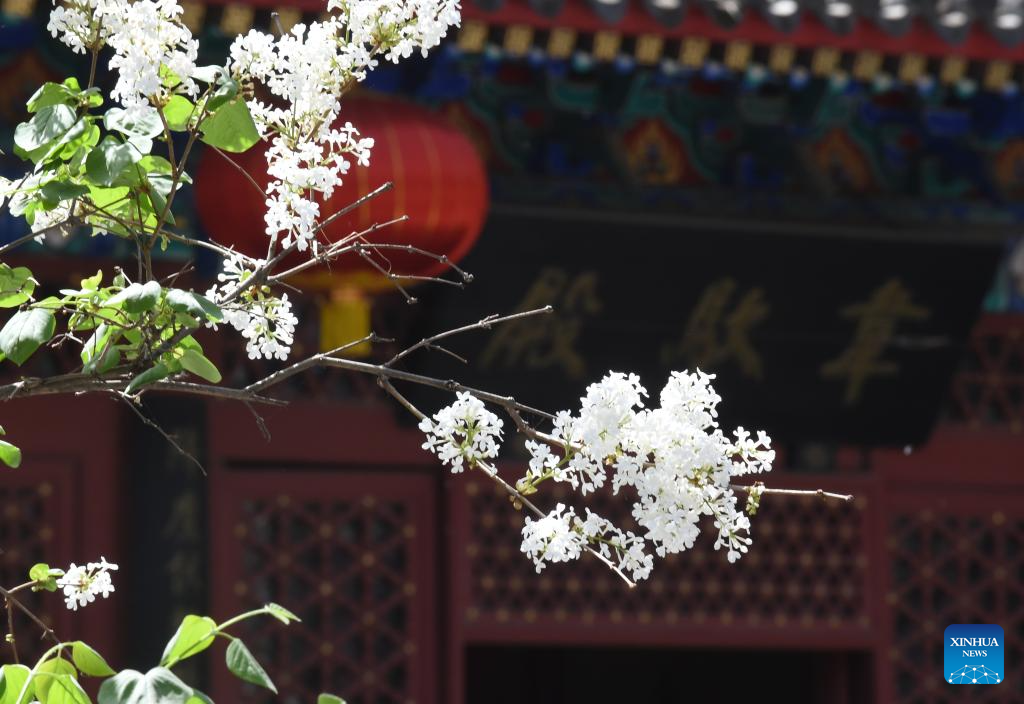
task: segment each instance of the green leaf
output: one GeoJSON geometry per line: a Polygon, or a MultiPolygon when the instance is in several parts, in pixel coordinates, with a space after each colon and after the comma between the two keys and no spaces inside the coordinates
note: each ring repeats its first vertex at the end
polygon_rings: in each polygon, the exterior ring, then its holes
{"type": "Polygon", "coordinates": [[[218,322],[224,318],[220,308],[211,300],[200,294],[179,289],[169,289],[166,294],[165,301],[172,310],[179,312],[185,312],[198,318],[218,322]]]}
{"type": "Polygon", "coordinates": [[[57,590],[56,579],[64,574],[63,570],[52,568],[48,565],[44,563],[37,563],[29,570],[29,577],[32,581],[37,583],[32,588],[33,591],[39,591],[43,589],[47,591],[53,592],[57,590]]]}
{"type": "Polygon", "coordinates": [[[83,371],[89,373],[93,372],[109,346],[112,337],[119,329],[106,323],[101,323],[97,326],[95,331],[85,343],[82,348],[80,355],[82,361],[85,366],[83,371]]]}
{"type": "Polygon", "coordinates": [[[145,675],[135,670],[124,670],[103,682],[99,691],[98,704],[185,704],[193,695],[193,689],[186,684],[170,671],[162,667],[150,669],[145,675]]]}
{"type": "Polygon", "coordinates": [[[293,622],[301,622],[301,619],[295,614],[281,605],[274,603],[268,603],[264,607],[270,615],[287,625],[293,622]]]}
{"type": "Polygon", "coordinates": [[[30,676],[31,672],[29,668],[23,665],[7,664],[0,667],[0,704],[24,704],[34,700],[34,682],[30,684],[24,696],[18,702],[18,696],[30,676]]]}
{"type": "Polygon", "coordinates": [[[184,351],[180,359],[181,364],[184,369],[212,383],[219,383],[222,377],[219,371],[213,363],[201,353],[189,349],[184,351]]]}
{"type": "Polygon", "coordinates": [[[6,308],[15,307],[29,300],[35,289],[36,283],[32,277],[32,272],[26,267],[12,268],[6,264],[0,263],[0,308],[6,308]]]}
{"type": "Polygon", "coordinates": [[[126,393],[133,393],[143,386],[161,380],[171,373],[167,365],[163,363],[157,363],[156,365],[134,377],[126,388],[126,393]]]}
{"type": "Polygon", "coordinates": [[[93,291],[98,289],[100,283],[102,282],[103,274],[102,270],[98,270],[92,277],[82,278],[81,283],[81,288],[84,290],[93,291]]]}
{"type": "Polygon", "coordinates": [[[28,112],[35,113],[43,108],[58,104],[62,104],[71,105],[75,100],[77,94],[68,88],[70,87],[60,84],[48,82],[40,86],[30,98],[26,104],[28,112]]]}
{"type": "Polygon", "coordinates": [[[78,198],[88,194],[90,190],[88,186],[67,181],[58,180],[54,180],[47,183],[40,188],[40,193],[46,206],[52,207],[63,201],[78,198]]]}
{"type": "Polygon", "coordinates": [[[92,87],[82,93],[89,108],[100,107],[104,102],[102,94],[98,87],[92,87]]]}
{"type": "Polygon", "coordinates": [[[194,113],[195,107],[193,103],[182,95],[174,95],[169,100],[163,109],[163,113],[170,129],[176,131],[183,131],[188,129],[190,119],[194,113]]]}
{"type": "Polygon", "coordinates": [[[0,460],[9,467],[16,468],[20,466],[22,459],[22,454],[20,449],[14,445],[6,441],[0,440],[0,460]]]}
{"type": "Polygon", "coordinates": [[[81,641],[75,641],[72,646],[72,659],[76,667],[84,674],[97,677],[105,677],[112,676],[116,673],[107,663],[102,656],[89,645],[81,641]]]}
{"type": "MultiPolygon", "coordinates": [[[[47,153],[51,155],[56,152],[57,147],[61,147],[59,157],[64,160],[74,160],[78,154],[82,153],[81,162],[87,158],[88,151],[98,143],[101,135],[100,129],[89,119],[83,118],[77,122],[75,126],[64,135],[55,146],[47,153]]],[[[76,163],[74,167],[74,173],[80,172],[82,163],[76,163]]]]}
{"type": "Polygon", "coordinates": [[[77,120],[77,114],[70,106],[62,104],[53,104],[42,108],[27,122],[19,124],[15,130],[15,145],[27,155],[31,154],[45,147],[68,131],[77,120]]]}
{"type": "Polygon", "coordinates": [[[60,657],[56,657],[44,662],[35,669],[34,683],[37,697],[42,704],[46,704],[50,688],[55,684],[56,676],[61,675],[77,676],[75,667],[68,661],[60,657]]]}
{"type": "Polygon", "coordinates": [[[122,144],[113,137],[108,135],[89,154],[86,160],[86,172],[89,178],[94,184],[102,186],[112,186],[123,171],[137,162],[143,156],[130,144],[122,144]]]}
{"type": "Polygon", "coordinates": [[[212,699],[204,693],[197,689],[193,689],[191,697],[187,700],[186,704],[214,704],[212,699]]]}
{"type": "Polygon", "coordinates": [[[163,132],[163,126],[157,109],[150,106],[126,109],[113,107],[107,111],[104,117],[104,124],[108,131],[118,131],[128,135],[138,135],[149,138],[155,137],[163,132]]]}
{"type": "Polygon", "coordinates": [[[235,98],[238,94],[240,86],[237,81],[229,77],[225,77],[217,81],[217,86],[213,93],[207,100],[205,104],[205,108],[208,113],[212,113],[219,109],[222,105],[235,98]]]}
{"type": "Polygon", "coordinates": [[[162,290],[158,282],[150,281],[145,284],[133,283],[108,300],[106,304],[111,307],[119,307],[131,314],[138,314],[152,309],[159,299],[162,290]]]}
{"type": "Polygon", "coordinates": [[[189,614],[185,616],[174,635],[167,644],[160,661],[160,665],[170,667],[184,659],[205,650],[214,642],[217,625],[215,621],[208,617],[189,614]]]}
{"type": "Polygon", "coordinates": [[[106,188],[95,186],[90,186],[90,198],[96,207],[102,209],[109,209],[109,206],[125,201],[130,189],[122,186],[120,187],[106,188]]]}
{"type": "Polygon", "coordinates": [[[241,640],[236,638],[228,646],[226,654],[226,663],[229,670],[240,679],[263,687],[277,694],[276,688],[265,671],[241,640]]]}
{"type": "Polygon", "coordinates": [[[16,312],[0,332],[0,351],[9,359],[20,366],[43,344],[51,338],[55,329],[55,317],[50,310],[32,308],[16,312]]]}
{"type": "Polygon", "coordinates": [[[346,704],[345,700],[340,697],[326,693],[321,693],[317,698],[317,704],[346,704]]]}
{"type": "Polygon", "coordinates": [[[32,304],[33,308],[37,309],[56,310],[60,308],[63,303],[61,299],[53,296],[50,296],[32,304]]]}
{"type": "Polygon", "coordinates": [[[89,697],[79,683],[72,675],[62,674],[49,679],[51,683],[44,694],[40,693],[40,704],[91,704],[89,697]]]}
{"type": "Polygon", "coordinates": [[[250,112],[244,100],[237,97],[223,105],[201,123],[202,140],[211,146],[235,153],[244,152],[256,144],[260,138],[250,112]]]}

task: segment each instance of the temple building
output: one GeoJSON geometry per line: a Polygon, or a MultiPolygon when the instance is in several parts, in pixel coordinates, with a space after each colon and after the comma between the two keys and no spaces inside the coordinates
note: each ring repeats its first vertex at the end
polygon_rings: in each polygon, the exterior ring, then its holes
{"type": "MultiPolygon", "coordinates": [[[[124,594],[74,614],[34,596],[52,621],[127,666],[149,668],[185,613],[228,615],[275,600],[301,615],[303,624],[254,623],[247,641],[290,704],[335,691],[351,704],[458,704],[743,701],[770,694],[798,704],[942,704],[965,701],[965,689],[944,682],[943,633],[949,624],[999,624],[1006,634],[1006,680],[969,699],[1001,704],[1024,701],[1024,7],[1018,0],[465,0],[461,28],[428,57],[380,67],[346,101],[343,116],[377,141],[369,169],[354,169],[337,207],[391,180],[396,188],[337,222],[338,233],[409,215],[378,238],[445,254],[474,278],[462,287],[416,284],[402,294],[379,269],[354,260],[303,280],[294,357],[373,331],[386,341],[350,350],[358,358],[383,362],[412,341],[493,315],[553,305],[554,313],[451,339],[452,356],[425,349],[403,361],[405,370],[484,388],[551,411],[576,408],[586,387],[610,370],[638,373],[654,398],[673,369],[715,372],[723,426],[766,429],[780,451],[770,485],[854,494],[849,504],[803,496],[762,498],[750,553],[733,565],[705,533],[694,548],[657,565],[649,580],[629,590],[594,559],[549,566],[541,574],[519,550],[523,516],[479,471],[452,475],[424,450],[414,419],[364,375],[315,370],[276,390],[290,405],[258,412],[230,402],[146,396],[147,411],[204,467],[203,471],[121,405],[105,397],[31,399],[4,406],[3,426],[25,450],[25,466],[0,473],[0,575],[10,583],[33,561],[60,564],[101,554],[123,566],[124,594]],[[79,419],[57,432],[39,417],[79,419]],[[96,633],[112,617],[125,628],[96,633]]],[[[84,68],[46,33],[47,2],[1,0],[0,130],[7,145],[34,87],[84,68]]],[[[179,224],[244,249],[263,240],[261,203],[238,174],[197,147],[195,188],[184,189],[179,224]]],[[[255,28],[274,32],[321,15],[325,3],[308,0],[183,1],[184,20],[219,62],[233,35],[255,28]]],[[[42,285],[57,289],[131,255],[116,239],[79,236],[23,250],[42,285]]],[[[223,334],[203,343],[231,386],[261,378],[275,363],[250,361],[238,340],[223,334]]],[[[219,702],[273,701],[198,658],[180,666],[219,702]]],[[[77,362],[77,353],[56,348],[3,375],[55,373],[77,362]]],[[[395,272],[452,277],[438,262],[396,251],[395,272]]],[[[528,455],[511,439],[498,467],[511,481],[521,475],[528,455]]],[[[434,410],[449,402],[445,392],[402,387],[419,406],[434,410]]],[[[199,257],[188,281],[205,290],[219,262],[199,257]]],[[[24,235],[24,222],[0,213],[0,243],[24,235]]],[[[600,492],[593,503],[610,516],[624,513],[624,501],[600,492]]],[[[171,245],[156,264],[169,272],[184,267],[183,253],[171,245]]],[[[24,174],[25,164],[4,149],[0,174],[24,174]]],[[[566,496],[557,485],[537,498],[547,509],[566,496]]]]}

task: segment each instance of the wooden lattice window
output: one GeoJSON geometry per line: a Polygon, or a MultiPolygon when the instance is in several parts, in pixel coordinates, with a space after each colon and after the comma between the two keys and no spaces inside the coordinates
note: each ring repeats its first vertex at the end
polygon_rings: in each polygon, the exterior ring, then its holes
{"type": "MultiPolygon", "coordinates": [[[[274,601],[291,608],[304,622],[284,628],[272,621],[249,621],[240,633],[282,691],[282,702],[308,702],[324,691],[340,694],[351,704],[409,704],[434,700],[437,641],[436,631],[435,484],[429,476],[415,473],[279,472],[233,470],[214,476],[211,520],[214,526],[214,613],[219,617],[274,601]]],[[[214,676],[215,699],[226,701],[272,701],[272,697],[254,689],[240,686],[220,667],[214,676]]]]}
{"type": "MultiPolygon", "coordinates": [[[[1024,701],[1024,682],[1014,664],[1021,662],[1024,633],[1024,512],[993,510],[992,506],[1011,505],[1007,495],[986,497],[985,501],[968,495],[971,508],[958,510],[949,507],[958,497],[946,498],[947,508],[940,512],[930,508],[896,513],[889,520],[887,545],[890,565],[890,588],[886,598],[890,622],[891,700],[917,704],[954,704],[970,694],[969,701],[999,704],[1024,701]],[[943,679],[943,633],[948,624],[995,623],[1003,627],[1006,637],[1005,650],[1006,680],[1000,685],[969,687],[947,685],[943,679]]],[[[1020,506],[1020,493],[1011,493],[1017,497],[1015,505],[1020,506]]]]}
{"type": "MultiPolygon", "coordinates": [[[[716,640],[734,631],[737,642],[751,643],[743,633],[755,628],[768,637],[825,632],[848,644],[869,643],[872,624],[868,602],[864,510],[868,499],[861,490],[861,501],[843,504],[811,498],[778,498],[764,502],[754,524],[755,548],[737,564],[729,564],[724,553],[713,551],[714,538],[707,532],[693,549],[659,562],[649,581],[632,591],[595,560],[586,557],[575,563],[550,565],[539,575],[518,549],[523,516],[510,507],[506,496],[481,480],[469,476],[456,478],[452,488],[459,497],[453,549],[463,567],[455,572],[469,581],[461,587],[467,595],[457,619],[470,640],[530,633],[546,638],[554,633],[583,642],[624,642],[632,632],[637,642],[701,643],[713,629],[716,640]]],[[[598,495],[590,506],[601,514],[614,519],[626,504],[623,498],[598,495]]],[[[568,498],[564,486],[546,487],[552,502],[568,498]]],[[[620,516],[621,525],[629,525],[629,518],[620,516]]]]}

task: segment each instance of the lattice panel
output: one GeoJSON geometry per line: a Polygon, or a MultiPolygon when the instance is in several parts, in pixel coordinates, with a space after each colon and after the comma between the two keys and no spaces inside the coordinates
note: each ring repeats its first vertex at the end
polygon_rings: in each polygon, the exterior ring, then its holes
{"type": "Polygon", "coordinates": [[[1024,315],[988,315],[980,320],[972,335],[963,368],[954,378],[949,412],[953,420],[979,425],[1009,425],[1012,431],[1018,433],[1024,430],[1024,315]]]}
{"type": "MultiPolygon", "coordinates": [[[[651,578],[632,591],[595,559],[586,556],[577,563],[548,565],[539,576],[530,561],[518,551],[523,515],[513,510],[506,498],[482,480],[467,477],[462,489],[468,518],[465,543],[453,546],[465,556],[469,593],[463,622],[470,633],[538,624],[538,631],[557,623],[568,627],[641,626],[648,635],[666,625],[675,633],[689,632],[683,626],[788,628],[800,632],[810,629],[843,629],[866,635],[871,627],[866,590],[867,561],[862,508],[867,502],[841,505],[815,499],[765,498],[754,522],[754,544],[750,553],[734,566],[728,563],[724,552],[713,551],[714,534],[705,532],[693,550],[658,562],[651,578]]],[[[591,508],[611,518],[627,503],[621,498],[598,496],[591,508]]],[[[563,486],[545,487],[544,505],[566,498],[563,486]]]]}
{"type": "MultiPolygon", "coordinates": [[[[213,511],[229,509],[233,520],[225,548],[216,552],[226,569],[214,579],[219,602],[240,611],[273,601],[288,606],[304,623],[283,628],[273,621],[249,622],[244,629],[244,639],[278,685],[285,702],[308,702],[324,691],[339,694],[352,704],[409,704],[424,700],[431,676],[423,666],[436,650],[435,644],[421,642],[430,636],[433,613],[431,575],[424,569],[432,558],[432,494],[422,477],[391,475],[390,483],[348,474],[247,474],[228,491],[218,491],[213,511]],[[411,494],[406,483],[418,484],[421,491],[411,494]]],[[[230,701],[237,691],[237,684],[223,676],[217,683],[219,698],[230,701]]],[[[245,701],[280,701],[247,687],[245,701]]]]}
{"type": "MultiPolygon", "coordinates": [[[[61,566],[67,558],[65,546],[58,544],[58,527],[52,522],[64,518],[65,507],[61,499],[60,487],[46,469],[27,463],[14,476],[8,471],[0,485],[0,584],[12,587],[27,581],[28,567],[38,562],[48,562],[61,566]]],[[[45,622],[62,633],[68,619],[60,595],[35,593],[27,590],[17,594],[17,598],[45,622]]],[[[33,661],[53,642],[40,641],[40,629],[16,609],[14,623],[18,647],[19,657],[22,662],[33,661]]],[[[12,652],[7,644],[0,642],[0,662],[12,662],[12,652]]],[[[2,630],[6,633],[6,622],[2,630]]]]}
{"type": "MultiPolygon", "coordinates": [[[[946,511],[939,513],[927,509],[890,518],[887,547],[890,553],[891,585],[886,598],[892,621],[891,651],[893,700],[902,704],[950,704],[967,701],[1000,704],[1024,701],[1024,679],[1019,672],[1024,631],[1024,513],[1011,516],[999,510],[952,516],[946,511]],[[1004,627],[1006,680],[997,686],[948,686],[942,679],[943,653],[943,633],[948,624],[995,623],[1004,627]]],[[[984,502],[988,507],[1006,502],[1006,496],[984,502]]]]}

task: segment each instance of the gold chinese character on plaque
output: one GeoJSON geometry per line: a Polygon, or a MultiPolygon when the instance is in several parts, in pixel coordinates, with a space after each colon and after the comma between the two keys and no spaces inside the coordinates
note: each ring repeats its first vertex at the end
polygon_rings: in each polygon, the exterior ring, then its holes
{"type": "Polygon", "coordinates": [[[576,347],[577,339],[586,320],[600,312],[602,305],[597,290],[598,276],[594,271],[571,274],[559,269],[547,268],[533,281],[517,308],[518,312],[553,305],[553,314],[511,322],[497,329],[480,357],[480,364],[484,369],[499,367],[524,367],[536,370],[560,366],[569,378],[578,379],[586,377],[586,363],[576,347]]]}
{"type": "Polygon", "coordinates": [[[754,286],[741,293],[735,279],[727,277],[712,283],[705,288],[689,317],[681,339],[662,348],[662,363],[670,367],[681,361],[688,365],[705,369],[715,368],[728,361],[734,361],[745,376],[759,380],[763,378],[763,366],[761,358],[750,339],[751,330],[767,318],[770,310],[762,288],[754,286]]]}
{"type": "Polygon", "coordinates": [[[899,371],[899,364],[882,357],[901,320],[923,320],[930,317],[929,309],[912,303],[910,292],[899,279],[892,279],[874,291],[868,300],[850,305],[841,310],[842,317],[856,320],[857,324],[852,341],[838,358],[822,364],[821,377],[847,380],[843,402],[849,406],[859,401],[865,383],[869,378],[879,376],[895,376],[899,371]]]}

